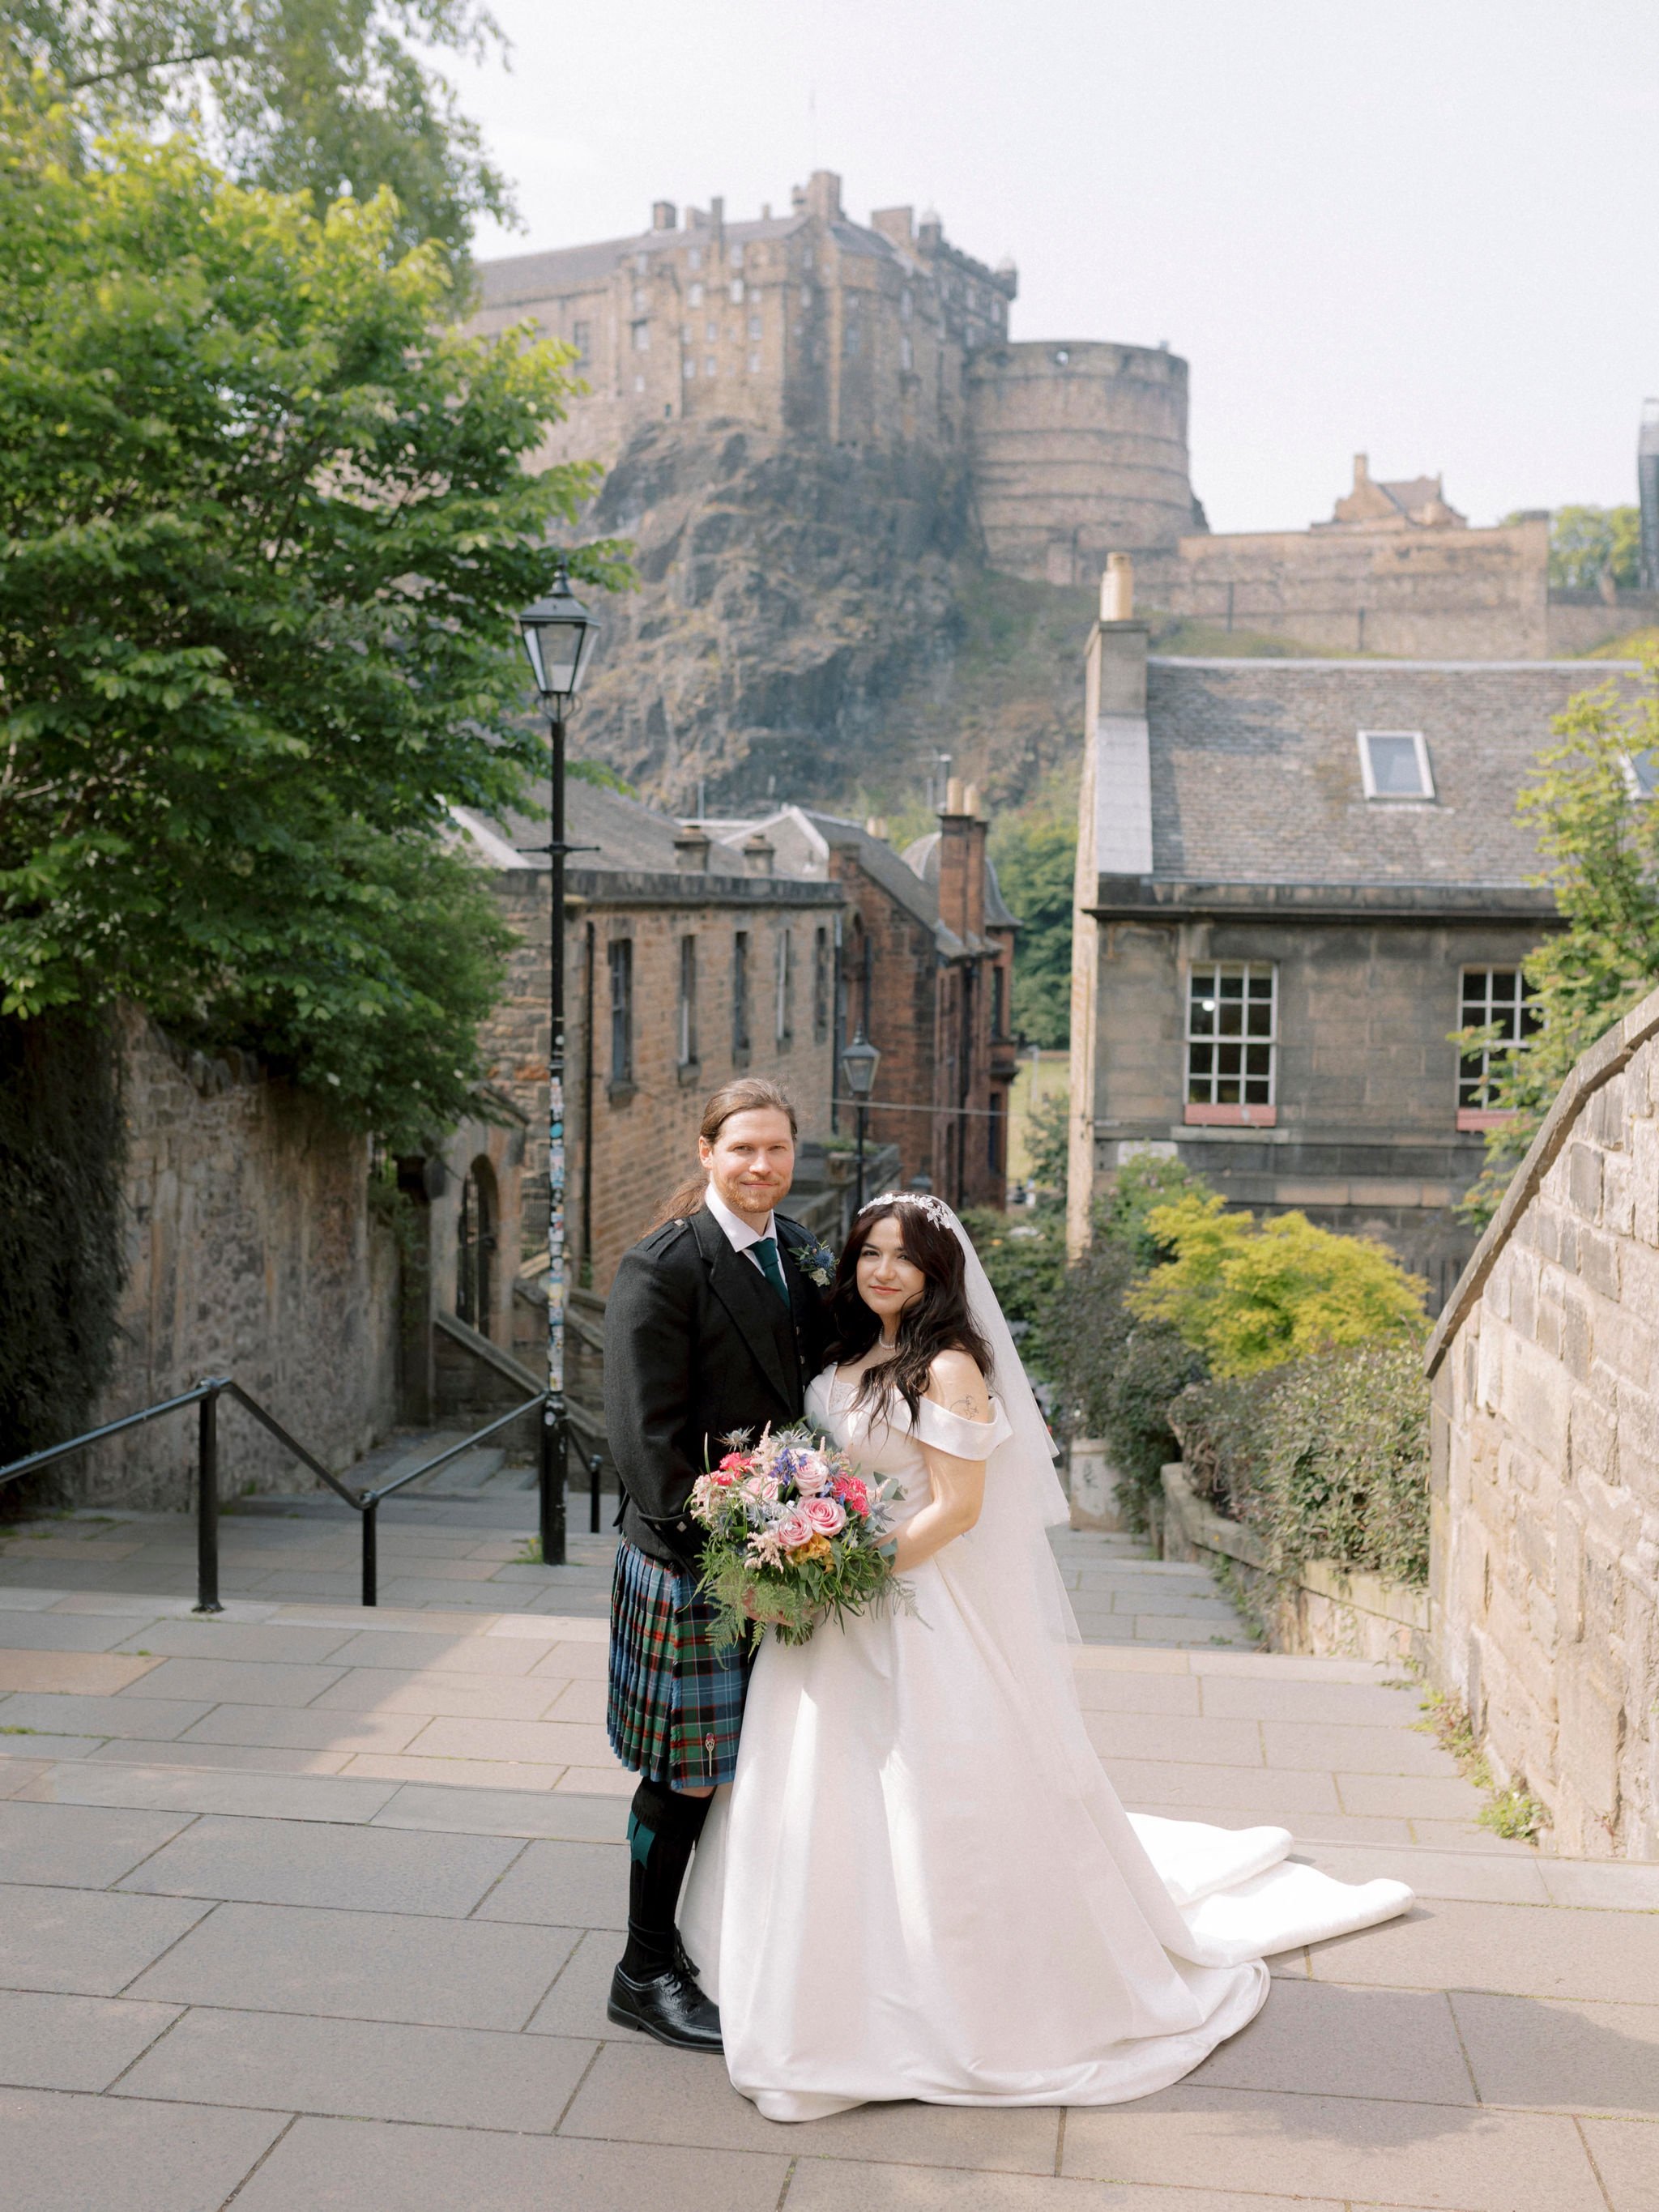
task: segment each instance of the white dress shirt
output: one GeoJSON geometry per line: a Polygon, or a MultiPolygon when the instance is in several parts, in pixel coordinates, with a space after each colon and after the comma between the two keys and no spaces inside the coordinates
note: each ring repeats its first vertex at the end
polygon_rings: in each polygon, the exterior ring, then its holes
{"type": "Polygon", "coordinates": [[[769,1211],[763,1227],[757,1228],[750,1220],[724,1203],[711,1182],[705,1191],[705,1206],[720,1225],[735,1253],[748,1257],[753,1268],[770,1282],[752,1247],[765,1237],[775,1238],[774,1215],[769,1211]]]}

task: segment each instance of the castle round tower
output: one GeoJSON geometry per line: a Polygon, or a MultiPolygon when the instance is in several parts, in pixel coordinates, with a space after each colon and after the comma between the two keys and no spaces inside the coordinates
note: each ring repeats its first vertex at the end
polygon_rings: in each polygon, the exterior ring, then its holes
{"type": "Polygon", "coordinates": [[[1103,343],[1047,341],[997,344],[974,351],[968,362],[969,428],[976,502],[991,564],[1006,572],[1059,584],[1092,581],[1110,552],[1172,550],[1181,535],[1206,527],[1189,483],[1188,447],[1188,363],[1168,350],[1103,343]]]}

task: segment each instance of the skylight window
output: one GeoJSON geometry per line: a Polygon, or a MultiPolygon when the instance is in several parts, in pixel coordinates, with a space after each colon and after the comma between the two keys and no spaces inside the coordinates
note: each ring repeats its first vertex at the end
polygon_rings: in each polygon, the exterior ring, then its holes
{"type": "Polygon", "coordinates": [[[1627,761],[1628,777],[1632,796],[1641,799],[1652,799],[1659,791],[1659,750],[1646,749],[1630,755],[1627,761]]]}
{"type": "Polygon", "coordinates": [[[1369,800],[1434,800],[1436,794],[1425,742],[1421,732],[1361,732],[1357,734],[1365,798],[1369,800]]]}

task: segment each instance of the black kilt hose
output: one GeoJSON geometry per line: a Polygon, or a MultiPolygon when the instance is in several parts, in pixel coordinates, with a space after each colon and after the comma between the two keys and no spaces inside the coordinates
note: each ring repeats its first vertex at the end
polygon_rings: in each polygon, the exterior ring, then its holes
{"type": "Polygon", "coordinates": [[[623,1764],[661,1784],[701,1790],[732,1778],[749,1660],[744,1646],[714,1650],[708,1609],[696,1590],[701,1533],[684,1510],[691,1485],[720,1455],[732,1431],[783,1426],[801,1419],[805,1383],[822,1366],[828,1340],[827,1255],[797,1223],[774,1217],[789,1299],[787,1306],[754,1261],[734,1251],[715,1218],[702,1211],[661,1227],[624,1255],[606,1304],[605,1401],[608,1443],[622,1483],[621,1540],[613,1584],[607,1729],[623,1764]]]}

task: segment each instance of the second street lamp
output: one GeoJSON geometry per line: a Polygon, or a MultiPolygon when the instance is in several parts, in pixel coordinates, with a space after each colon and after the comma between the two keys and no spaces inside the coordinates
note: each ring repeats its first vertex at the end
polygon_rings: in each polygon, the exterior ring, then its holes
{"type": "Polygon", "coordinates": [[[867,1040],[861,1023],[852,1042],[844,1048],[842,1055],[842,1073],[856,1107],[856,1146],[855,1214],[862,1210],[865,1200],[866,1141],[866,1115],[880,1056],[878,1049],[867,1040]]]}
{"type": "Polygon", "coordinates": [[[565,855],[571,848],[565,839],[565,725],[575,702],[600,625],[571,591],[566,562],[561,558],[552,590],[519,617],[525,647],[550,732],[550,938],[548,1330],[548,1390],[539,1450],[539,1530],[544,1564],[563,1565],[566,1559],[566,1484],[568,1432],[564,1387],[564,1331],[565,1279],[564,1225],[565,1143],[563,1085],[565,1053],[564,1024],[565,855]]]}

